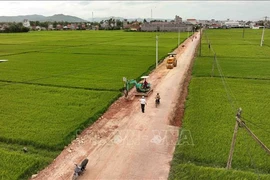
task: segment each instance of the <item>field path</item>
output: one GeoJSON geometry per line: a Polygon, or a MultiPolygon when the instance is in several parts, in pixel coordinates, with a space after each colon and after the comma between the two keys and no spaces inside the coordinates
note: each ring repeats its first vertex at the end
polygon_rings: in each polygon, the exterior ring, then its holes
{"type": "Polygon", "coordinates": [[[172,69],[166,69],[165,61],[159,65],[157,69],[151,73],[148,80],[152,85],[154,92],[147,98],[147,103],[145,113],[142,113],[140,109],[139,97],[134,97],[134,88],[129,94],[128,99],[122,97],[117,100],[100,119],[87,129],[75,140],[57,157],[53,163],[43,170],[33,179],[44,180],[64,180],[71,179],[75,163],[80,163],[84,158],[88,158],[89,160],[85,173],[77,179],[82,180],[102,179],[101,180],[121,179],[123,180],[136,179],[140,180],[144,179],[163,180],[167,179],[173,154],[178,136],[179,127],[170,125],[175,113],[174,111],[178,102],[180,91],[190,64],[194,56],[195,50],[199,42],[199,34],[197,33],[197,38],[192,41],[191,37],[184,42],[184,47],[181,46],[173,52],[177,52],[178,66],[172,69]],[[154,102],[154,97],[158,91],[161,96],[161,102],[160,106],[156,108],[154,102]]]}

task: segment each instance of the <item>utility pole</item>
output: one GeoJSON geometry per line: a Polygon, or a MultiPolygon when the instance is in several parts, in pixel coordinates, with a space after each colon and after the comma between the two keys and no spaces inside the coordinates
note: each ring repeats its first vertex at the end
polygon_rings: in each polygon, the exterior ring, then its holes
{"type": "Polygon", "coordinates": [[[156,69],[158,66],[158,35],[156,33],[156,69]]]}
{"type": "Polygon", "coordinates": [[[202,48],[201,45],[202,33],[202,29],[201,31],[202,27],[201,25],[200,27],[200,57],[201,55],[202,48]]]}
{"type": "Polygon", "coordinates": [[[236,115],[236,121],[235,125],[234,132],[231,145],[230,151],[228,159],[226,168],[227,170],[231,168],[231,164],[233,156],[234,146],[235,148],[236,137],[239,125],[239,123],[237,119],[241,117],[241,114],[242,110],[240,107],[236,115]]]}
{"type": "Polygon", "coordinates": [[[93,17],[93,11],[92,14],[92,24],[94,22],[93,17]]]}
{"type": "Polygon", "coordinates": [[[237,131],[238,129],[238,127],[244,127],[247,131],[258,144],[270,155],[270,149],[261,141],[260,140],[247,126],[244,121],[241,120],[241,114],[242,110],[240,107],[236,115],[236,122],[233,136],[232,140],[231,147],[227,163],[226,169],[230,169],[231,167],[232,158],[235,145],[237,131]]]}
{"type": "Polygon", "coordinates": [[[264,25],[262,33],[261,41],[260,46],[264,45],[263,44],[264,38],[265,27],[265,23],[267,20],[267,16],[263,17],[265,18],[264,25]]]}
{"type": "Polygon", "coordinates": [[[180,44],[180,30],[178,26],[178,47],[180,44]]]}
{"type": "Polygon", "coordinates": [[[240,127],[244,127],[247,131],[258,144],[262,146],[261,147],[269,154],[267,155],[270,155],[270,151],[268,147],[264,144],[263,143],[263,142],[259,140],[259,139],[246,125],[240,118],[241,117],[237,117],[237,119],[238,123],[242,126],[240,127]]]}
{"type": "Polygon", "coordinates": [[[243,29],[242,38],[244,38],[245,29],[245,25],[246,23],[244,20],[244,25],[243,29]]]}

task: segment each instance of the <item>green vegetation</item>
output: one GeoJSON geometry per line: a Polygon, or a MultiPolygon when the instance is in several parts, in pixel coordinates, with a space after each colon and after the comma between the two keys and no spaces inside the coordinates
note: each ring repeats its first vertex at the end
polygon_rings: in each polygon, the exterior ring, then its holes
{"type": "MultiPolygon", "coordinates": [[[[8,62],[0,63],[1,74],[0,79],[0,99],[1,105],[0,112],[0,166],[1,170],[0,179],[25,179],[50,163],[70,141],[85,128],[95,122],[108,107],[115,100],[121,95],[120,91],[123,86],[122,77],[138,79],[142,74],[146,74],[155,67],[155,58],[156,44],[155,39],[156,33],[151,33],[112,31],[58,31],[48,32],[47,31],[12,34],[0,34],[0,59],[8,59],[8,62]],[[25,154],[22,150],[25,145],[29,151],[25,154]],[[2,162],[2,156],[6,159],[2,162]]],[[[159,57],[160,61],[177,46],[177,33],[159,33],[159,57]]],[[[182,33],[182,37],[186,35],[182,33]]]]}
{"type": "MultiPolygon", "coordinates": [[[[9,63],[1,64],[1,81],[10,81],[51,85],[87,88],[96,89],[119,90],[122,86],[121,80],[123,76],[132,77],[139,77],[142,73],[147,71],[150,66],[154,65],[155,61],[155,33],[138,33],[108,32],[99,33],[94,31],[87,31],[85,32],[39,32],[40,34],[33,32],[24,37],[27,42],[23,43],[22,37],[17,35],[19,44],[13,45],[8,45],[14,37],[1,37],[4,41],[0,43],[0,49],[4,49],[0,53],[4,59],[9,59],[9,63]],[[5,38],[8,40],[5,44],[5,38]]],[[[161,59],[176,46],[177,42],[177,34],[173,33],[161,33],[159,40],[159,57],[161,59]]]]}
{"type": "Polygon", "coordinates": [[[119,93],[118,92],[102,91],[88,91],[81,89],[72,89],[53,87],[18,84],[11,84],[1,87],[0,102],[7,102],[6,105],[1,107],[1,116],[2,120],[0,122],[1,140],[10,143],[32,144],[38,147],[61,150],[63,146],[63,142],[67,142],[67,136],[70,132],[74,132],[84,124],[92,123],[95,119],[87,119],[90,117],[96,117],[102,113],[101,110],[105,109],[111,102],[108,100],[116,98],[119,93]]]}
{"type": "Polygon", "coordinates": [[[170,175],[170,179],[179,180],[188,180],[192,179],[207,180],[217,180],[215,179],[224,180],[240,180],[255,179],[268,180],[270,177],[270,175],[260,175],[250,172],[241,171],[235,170],[227,170],[224,168],[214,168],[210,167],[198,166],[195,165],[190,163],[185,163],[187,164],[179,164],[175,166],[177,166],[177,170],[171,177],[170,175]]]}
{"type": "MultiPolygon", "coordinates": [[[[186,102],[182,130],[189,130],[192,140],[194,145],[188,144],[183,144],[176,146],[174,157],[170,174],[170,179],[270,179],[270,175],[261,175],[270,173],[270,162],[269,156],[253,138],[248,134],[244,128],[239,128],[237,135],[235,148],[232,163],[232,170],[228,171],[225,169],[231,145],[235,122],[235,116],[238,108],[242,107],[242,119],[245,123],[266,146],[270,147],[269,133],[270,124],[268,121],[270,114],[269,106],[270,88],[270,31],[266,30],[265,37],[264,46],[260,47],[261,30],[257,30],[246,29],[245,34],[245,38],[242,38],[242,29],[231,29],[227,30],[205,30],[202,41],[202,56],[196,58],[193,69],[191,82],[189,86],[189,94],[186,102]],[[214,53],[216,53],[216,61],[214,61],[214,53]],[[211,50],[208,43],[211,44],[211,50]]],[[[179,137],[181,142],[181,132],[179,137]]]]}
{"type": "Polygon", "coordinates": [[[38,166],[39,162],[34,158],[24,155],[18,154],[20,153],[8,152],[0,150],[0,160],[1,158],[0,165],[1,170],[0,173],[0,178],[3,179],[20,179],[20,176],[27,173],[27,172],[35,166],[38,166]]]}
{"type": "Polygon", "coordinates": [[[6,27],[3,31],[1,28],[0,33],[16,33],[29,32],[30,29],[26,27],[25,27],[21,24],[13,23],[8,26],[10,27],[6,27]]]}

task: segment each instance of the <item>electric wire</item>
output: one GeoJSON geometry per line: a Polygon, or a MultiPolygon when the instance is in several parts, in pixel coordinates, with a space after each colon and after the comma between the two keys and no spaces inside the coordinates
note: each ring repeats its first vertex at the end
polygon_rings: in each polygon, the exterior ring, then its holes
{"type": "Polygon", "coordinates": [[[251,124],[259,129],[264,131],[265,132],[269,133],[270,135],[270,131],[269,131],[264,128],[263,128],[260,126],[256,124],[251,121],[246,119],[245,117],[241,116],[242,119],[247,122],[251,124]]]}
{"type": "MultiPolygon", "coordinates": [[[[221,79],[225,90],[227,95],[227,98],[231,106],[232,110],[236,109],[236,106],[240,107],[239,106],[238,102],[232,90],[228,84],[224,75],[222,71],[222,69],[218,60],[215,52],[212,46],[212,45],[209,40],[207,34],[205,34],[209,47],[212,53],[214,53],[215,63],[219,73],[219,75],[221,79]]],[[[260,179],[260,175],[257,168],[254,160],[252,157],[250,150],[250,149],[247,145],[247,150],[249,155],[251,164],[254,168],[257,175],[258,175],[258,179],[260,179]]],[[[241,117],[242,118],[246,121],[260,129],[264,131],[265,132],[270,133],[270,131],[268,131],[252,122],[253,121],[250,121],[245,118],[241,117]]],[[[247,136],[248,136],[246,132],[246,138],[245,138],[248,145],[247,136]]],[[[253,116],[251,115],[250,115],[251,117],[253,116]]]]}
{"type": "Polygon", "coordinates": [[[235,96],[230,87],[229,87],[223,72],[218,60],[215,52],[211,44],[212,43],[209,43],[211,51],[215,54],[214,59],[215,57],[215,63],[219,73],[221,79],[225,90],[227,95],[227,98],[231,106],[233,112],[235,113],[235,111],[237,108],[235,104],[235,102],[238,106],[238,103],[235,96]]]}

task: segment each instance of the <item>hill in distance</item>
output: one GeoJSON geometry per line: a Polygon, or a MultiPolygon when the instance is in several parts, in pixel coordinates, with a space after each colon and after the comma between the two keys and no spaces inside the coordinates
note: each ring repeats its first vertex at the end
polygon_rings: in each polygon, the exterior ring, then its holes
{"type": "Polygon", "coordinates": [[[110,17],[96,17],[96,18],[94,17],[92,21],[92,18],[88,18],[88,21],[93,22],[91,21],[98,22],[99,22],[103,20],[107,20],[111,18],[122,21],[125,19],[127,19],[127,21],[133,21],[138,20],[136,21],[143,22],[144,20],[144,19],[148,22],[150,22],[152,20],[163,20],[163,21],[165,20],[170,21],[174,19],[167,19],[157,18],[153,19],[149,18],[130,18],[116,17],[112,16],[110,17]]]}
{"type": "MultiPolygon", "coordinates": [[[[28,19],[30,21],[36,21],[45,22],[47,21],[52,22],[57,21],[57,22],[61,21],[74,22],[92,22],[92,20],[95,22],[99,22],[103,20],[107,20],[111,18],[117,19],[121,21],[122,21],[125,19],[127,19],[129,21],[134,21],[136,20],[140,22],[143,22],[144,18],[132,18],[114,17],[115,16],[107,17],[101,17],[89,18],[86,20],[79,18],[75,16],[66,15],[62,14],[56,14],[52,16],[46,16],[34,14],[35,15],[28,15],[10,16],[0,16],[0,22],[23,22],[24,19],[28,19]]],[[[165,20],[170,21],[173,19],[155,19],[158,20],[165,20]]],[[[147,21],[148,22],[152,20],[151,18],[145,18],[147,21]]]]}
{"type": "Polygon", "coordinates": [[[56,14],[52,16],[47,16],[47,17],[42,15],[38,15],[34,14],[35,15],[28,15],[10,16],[0,16],[0,22],[23,22],[24,19],[28,19],[30,21],[38,21],[42,22],[49,21],[51,22],[58,21],[77,22],[87,22],[86,20],[73,16],[61,14],[56,14]]]}

